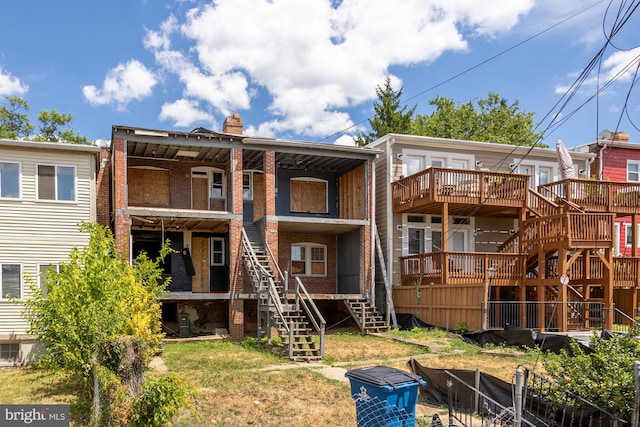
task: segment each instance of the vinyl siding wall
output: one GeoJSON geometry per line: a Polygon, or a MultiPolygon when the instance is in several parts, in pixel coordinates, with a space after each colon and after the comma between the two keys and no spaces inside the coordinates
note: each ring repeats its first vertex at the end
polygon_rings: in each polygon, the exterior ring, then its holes
{"type": "MultiPolygon", "coordinates": [[[[88,241],[88,235],[78,232],[78,223],[85,221],[95,221],[95,154],[91,152],[77,152],[66,150],[48,150],[37,148],[28,148],[0,146],[0,161],[12,161],[21,163],[20,199],[16,200],[0,199],[0,263],[20,264],[22,268],[22,298],[29,295],[29,278],[37,281],[37,272],[39,264],[55,264],[67,259],[72,247],[85,245],[88,241]],[[37,200],[36,164],[74,166],[76,170],[76,202],[49,201],[37,200]]],[[[28,325],[21,317],[21,306],[0,298],[0,341],[8,339],[10,334],[15,337],[25,333],[28,325]]]]}

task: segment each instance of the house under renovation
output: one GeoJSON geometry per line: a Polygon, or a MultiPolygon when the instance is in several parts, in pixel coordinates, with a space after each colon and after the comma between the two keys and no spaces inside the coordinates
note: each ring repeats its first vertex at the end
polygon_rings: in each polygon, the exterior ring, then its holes
{"type": "Polygon", "coordinates": [[[374,149],[242,136],[242,119],[235,115],[227,118],[221,133],[200,128],[188,133],[113,126],[110,159],[105,165],[110,176],[112,224],[120,255],[133,259],[142,250],[154,257],[167,239],[174,251],[164,262],[165,276],[172,278],[163,297],[163,324],[167,331],[182,335],[227,332],[235,339],[241,339],[245,334],[265,336],[277,330],[294,358],[316,358],[322,355],[325,326],[348,320],[365,329],[383,328],[385,323],[372,309],[372,279],[373,161],[380,152],[374,149]],[[310,334],[321,334],[320,342],[312,342],[310,334]]]}

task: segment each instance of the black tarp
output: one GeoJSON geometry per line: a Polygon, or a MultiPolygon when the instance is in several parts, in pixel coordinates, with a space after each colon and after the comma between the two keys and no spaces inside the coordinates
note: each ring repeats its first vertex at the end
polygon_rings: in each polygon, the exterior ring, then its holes
{"type": "Polygon", "coordinates": [[[563,349],[570,355],[574,354],[569,343],[574,342],[587,354],[592,352],[591,348],[566,335],[540,333],[529,329],[510,328],[502,330],[489,330],[463,334],[462,337],[465,341],[482,346],[491,345],[503,345],[533,348],[538,347],[544,352],[550,351],[556,353],[563,349]]]}
{"type": "Polygon", "coordinates": [[[411,330],[416,327],[421,328],[434,328],[435,326],[428,324],[420,320],[417,316],[410,314],[396,313],[396,317],[399,330],[411,330]]]}

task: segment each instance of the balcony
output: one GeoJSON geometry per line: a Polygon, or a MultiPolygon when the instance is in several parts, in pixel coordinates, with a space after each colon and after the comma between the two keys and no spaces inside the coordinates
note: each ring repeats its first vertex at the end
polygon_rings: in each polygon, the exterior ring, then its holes
{"type": "Polygon", "coordinates": [[[492,280],[492,285],[501,286],[516,286],[523,283],[524,274],[523,270],[525,255],[496,253],[468,252],[435,252],[400,257],[401,267],[401,277],[402,285],[429,284],[468,284],[483,283],[488,280],[487,274],[489,267],[495,267],[496,271],[492,280]]]}
{"type": "Polygon", "coordinates": [[[405,178],[400,179],[392,183],[392,196],[394,212],[440,213],[441,203],[449,203],[450,213],[460,215],[469,214],[473,211],[480,215],[494,213],[504,214],[509,213],[508,208],[513,208],[512,214],[517,214],[517,209],[526,206],[529,177],[525,175],[519,175],[508,173],[501,173],[432,167],[405,178]]]}
{"type": "Polygon", "coordinates": [[[569,179],[540,186],[539,191],[542,195],[552,200],[559,200],[564,199],[579,206],[585,211],[594,212],[610,212],[627,215],[640,213],[640,183],[594,181],[585,179],[569,179]]]}

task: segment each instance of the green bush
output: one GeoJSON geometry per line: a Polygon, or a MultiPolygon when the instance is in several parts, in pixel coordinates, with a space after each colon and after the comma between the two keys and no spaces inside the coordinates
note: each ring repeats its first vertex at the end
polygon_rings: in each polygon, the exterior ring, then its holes
{"type": "Polygon", "coordinates": [[[159,378],[147,379],[142,385],[142,391],[133,403],[133,407],[130,425],[138,427],[159,427],[169,424],[173,416],[178,412],[181,407],[187,407],[192,410],[195,410],[188,400],[188,394],[186,385],[183,380],[174,375],[159,378]]]}

